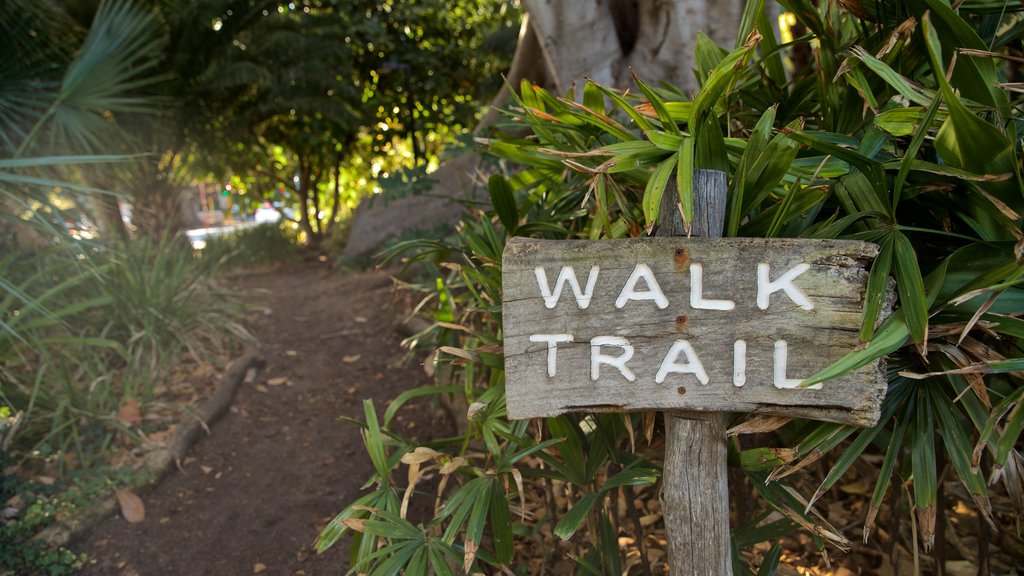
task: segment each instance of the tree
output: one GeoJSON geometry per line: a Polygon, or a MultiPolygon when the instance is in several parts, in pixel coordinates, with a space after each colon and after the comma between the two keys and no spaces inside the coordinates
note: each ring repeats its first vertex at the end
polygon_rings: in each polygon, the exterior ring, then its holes
{"type": "MultiPolygon", "coordinates": [[[[83,23],[73,17],[80,14],[55,5],[10,0],[0,14],[0,48],[6,56],[0,64],[0,157],[7,158],[0,167],[0,200],[5,218],[19,230],[26,222],[22,214],[34,216],[29,221],[48,223],[46,235],[59,234],[63,226],[53,227],[54,221],[64,221],[52,201],[51,191],[58,189],[66,200],[91,199],[97,220],[115,232],[121,224],[120,217],[110,215],[111,189],[104,186],[101,167],[130,160],[122,154],[138,151],[125,136],[123,120],[133,115],[154,113],[160,104],[150,91],[160,82],[159,63],[166,41],[158,14],[127,1],[115,0],[105,2],[83,23]],[[110,142],[129,141],[118,150],[111,150],[110,142]]],[[[77,201],[78,207],[88,211],[89,206],[77,201]]]]}
{"type": "MultiPolygon", "coordinates": [[[[587,78],[624,89],[636,86],[631,73],[654,82],[667,82],[687,92],[697,89],[695,53],[699,34],[705,34],[718,44],[735,45],[744,3],[740,0],[710,3],[703,0],[688,0],[684,2],[665,2],[654,0],[612,0],[606,3],[583,0],[548,2],[525,0],[523,6],[525,13],[520,29],[519,39],[504,83],[475,129],[477,135],[486,135],[501,118],[499,111],[510,103],[509,85],[516,88],[523,79],[565,96],[574,86],[579,89],[587,78]]],[[[442,198],[461,195],[465,190],[449,185],[453,181],[461,181],[463,174],[454,173],[479,164],[465,159],[450,171],[441,166],[432,206],[416,209],[426,217],[407,219],[407,229],[427,229],[434,225],[438,214],[447,214],[449,220],[456,219],[463,209],[462,205],[442,198]]],[[[386,238],[375,233],[374,219],[393,219],[392,213],[404,212],[403,204],[399,203],[389,209],[363,207],[357,213],[353,228],[364,240],[346,247],[346,257],[359,258],[362,252],[375,251],[386,238]]],[[[423,199],[405,201],[424,205],[423,199]]],[[[771,17],[767,13],[762,16],[766,23],[771,17]]]]}
{"type": "Polygon", "coordinates": [[[225,177],[229,171],[261,179],[260,190],[284,190],[297,209],[296,219],[312,245],[322,241],[338,213],[341,169],[368,143],[370,156],[383,156],[399,150],[411,166],[424,167],[439,149],[432,134],[453,132],[473,121],[480,93],[497,91],[498,83],[482,86],[469,80],[477,75],[495,78],[494,69],[501,65],[500,51],[486,50],[483,43],[496,31],[515,29],[507,24],[514,15],[503,4],[474,0],[451,5],[440,1],[410,3],[350,2],[342,3],[314,0],[284,4],[237,3],[229,10],[220,10],[212,19],[214,32],[231,40],[219,39],[202,71],[190,64],[197,113],[186,130],[208,160],[202,166],[225,177]]]}

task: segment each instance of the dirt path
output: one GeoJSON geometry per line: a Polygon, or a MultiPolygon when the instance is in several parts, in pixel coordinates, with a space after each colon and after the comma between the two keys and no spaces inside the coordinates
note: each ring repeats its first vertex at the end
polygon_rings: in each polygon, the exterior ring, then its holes
{"type": "MultiPolygon", "coordinates": [[[[230,411],[190,453],[180,469],[143,496],[147,518],[135,526],[118,517],[107,519],[75,550],[90,555],[86,575],[306,575],[343,574],[347,568],[347,542],[342,542],[320,557],[310,548],[324,522],[357,496],[372,470],[356,426],[337,422],[339,416],[362,418],[362,398],[374,398],[380,411],[398,393],[426,382],[417,362],[404,362],[397,331],[405,305],[392,293],[390,279],[380,272],[340,277],[318,264],[295,264],[270,272],[249,275],[240,281],[244,288],[261,290],[259,297],[272,310],[258,321],[257,331],[267,364],[252,384],[243,384],[230,411]],[[282,376],[289,382],[269,385],[282,376]]],[[[431,410],[402,410],[404,432],[424,437],[432,430],[431,410]]]]}

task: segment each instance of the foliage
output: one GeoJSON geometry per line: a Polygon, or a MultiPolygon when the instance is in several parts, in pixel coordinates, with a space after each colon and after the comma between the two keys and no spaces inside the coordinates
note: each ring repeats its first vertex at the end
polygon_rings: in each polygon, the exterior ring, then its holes
{"type": "Polygon", "coordinates": [[[294,241],[280,224],[264,223],[252,227],[240,229],[226,235],[208,237],[201,253],[201,259],[216,262],[220,262],[229,267],[254,267],[284,261],[294,257],[294,241]]]}
{"type": "Polygon", "coordinates": [[[182,47],[203,45],[199,54],[182,55],[181,74],[189,79],[188,97],[195,100],[186,110],[197,111],[184,128],[199,151],[196,164],[223,176],[227,169],[247,180],[246,192],[295,206],[297,220],[311,245],[329,236],[334,222],[371,178],[406,164],[423,165],[436,156],[443,140],[461,132],[472,122],[480,102],[499,88],[494,80],[507,65],[508,50],[488,40],[499,38],[514,39],[518,15],[507,3],[463,0],[454,4],[434,0],[412,3],[307,1],[285,3],[252,1],[191,4],[186,11],[191,26],[181,40],[182,47]],[[212,28],[196,29],[201,22],[213,22],[212,28]],[[469,78],[491,78],[483,83],[469,82],[469,78]]]}
{"type": "Polygon", "coordinates": [[[111,189],[141,146],[124,131],[125,125],[151,118],[167,103],[152,92],[166,77],[161,66],[168,40],[160,15],[151,8],[128,0],[69,5],[11,0],[0,13],[0,48],[6,56],[0,64],[0,451],[5,515],[0,530],[3,563],[20,572],[68,573],[79,560],[65,550],[49,552],[24,541],[63,508],[68,499],[31,496],[42,488],[20,484],[10,473],[13,458],[19,470],[46,468],[51,473],[96,464],[116,439],[137,440],[140,430],[117,416],[121,407],[145,404],[172,359],[187,350],[201,355],[216,352],[228,333],[246,336],[238,321],[241,308],[210,282],[214,266],[194,259],[183,242],[156,238],[120,246],[118,235],[108,235],[104,246],[70,233],[86,213],[100,221],[115,202],[111,189]],[[14,520],[6,515],[10,490],[17,490],[27,505],[14,520]]]}
{"type": "Polygon", "coordinates": [[[4,516],[0,521],[0,569],[14,570],[16,574],[73,574],[82,567],[86,559],[84,554],[77,555],[67,548],[47,549],[43,543],[32,539],[36,532],[51,522],[54,517],[71,514],[114,487],[124,487],[131,479],[131,472],[123,469],[98,468],[71,474],[66,481],[50,484],[28,480],[7,471],[18,467],[10,456],[0,454],[0,500],[8,504],[4,516]]]}
{"type": "MultiPolygon", "coordinates": [[[[523,168],[491,179],[492,211],[462,223],[456,241],[427,240],[405,244],[413,261],[437,263],[423,308],[430,310],[435,326],[418,340],[438,349],[440,383],[422,394],[464,394],[471,407],[466,438],[421,446],[390,433],[367,408],[367,441],[377,467],[377,491],[345,509],[322,533],[319,548],[330,546],[345,530],[356,530],[352,565],[371,574],[422,567],[439,554],[462,556],[466,568],[509,565],[515,556],[506,545],[506,521],[517,535],[546,527],[563,538],[586,533],[579,573],[621,572],[609,513],[622,470],[643,470],[632,483],[654,482],[658,455],[632,449],[634,430],[658,436],[653,415],[567,417],[514,423],[505,418],[501,353],[500,265],[504,240],[511,235],[557,238],[635,237],[651,231],[670,178],[677,178],[680,211],[691,220],[690,177],[696,168],[720,169],[729,173],[727,236],[847,238],[874,241],[882,249],[871,270],[861,333],[863,346],[804,384],[839,375],[882,356],[888,357],[889,388],[878,425],[865,429],[800,420],[771,425],[787,450],[732,444],[734,459],[777,519],[761,516],[733,531],[737,573],[748,573],[739,549],[803,527],[824,551],[825,542],[847,549],[849,541],[814,511],[814,503],[856,463],[875,468],[877,476],[864,520],[867,539],[889,487],[909,486],[917,524],[911,549],[933,547],[937,515],[945,513],[937,485],[947,475],[959,479],[984,521],[993,522],[991,492],[1003,489],[1021,512],[1024,464],[1019,453],[1024,425],[1021,335],[1024,185],[1020,171],[1020,104],[1008,80],[1018,73],[1014,55],[1024,30],[1019,6],[961,2],[958,11],[932,0],[872,4],[856,16],[832,3],[783,2],[804,32],[783,47],[763,14],[764,2],[749,2],[735,49],[727,52],[701,37],[697,44],[697,74],[702,88],[693,99],[668,86],[639,85],[635,94],[587,83],[579,103],[524,83],[504,133],[484,142],[489,152],[523,168]],[[391,478],[401,462],[409,465],[413,479],[425,461],[441,469],[436,518],[425,526],[411,526],[398,506],[399,493],[413,494],[414,479],[403,489],[391,478]],[[525,496],[514,472],[558,483],[574,496],[571,508],[538,518],[487,515],[525,496]],[[814,495],[798,496],[794,482],[816,461],[828,462],[828,471],[814,495]],[[503,457],[530,449],[544,467],[502,470],[503,457]],[[881,323],[880,313],[891,276],[899,296],[896,311],[881,323]],[[814,61],[796,57],[813,45],[814,61]]],[[[775,547],[761,568],[770,571],[780,552],[775,547]]],[[[435,573],[447,573],[440,560],[430,565],[435,573]]]]}
{"type": "Polygon", "coordinates": [[[244,309],[234,294],[217,287],[211,278],[217,264],[195,259],[184,241],[142,239],[112,251],[96,248],[69,259],[67,249],[53,250],[51,257],[27,262],[9,258],[0,273],[15,280],[12,291],[0,305],[0,312],[9,330],[0,334],[0,401],[22,420],[14,444],[19,450],[44,447],[59,454],[74,451],[83,462],[91,453],[104,451],[117,433],[135,434],[115,416],[124,402],[132,401],[144,408],[172,362],[184,352],[208,360],[222,354],[231,334],[235,341],[252,339],[240,322],[244,309]]]}

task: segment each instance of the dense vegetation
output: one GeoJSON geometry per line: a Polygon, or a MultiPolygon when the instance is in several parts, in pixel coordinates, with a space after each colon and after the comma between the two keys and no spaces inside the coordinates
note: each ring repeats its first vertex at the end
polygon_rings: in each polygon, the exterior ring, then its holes
{"type": "Polygon", "coordinates": [[[288,256],[296,236],[274,226],[256,227],[238,235],[210,241],[201,256],[182,237],[182,191],[198,183],[233,182],[232,200],[248,211],[266,199],[293,210],[300,237],[311,245],[340,234],[346,210],[392,170],[423,169],[436,160],[443,143],[461,135],[479,110],[479,100],[498,90],[497,70],[505,65],[515,40],[519,13],[503,2],[407,3],[241,0],[140,2],[132,0],[41,2],[7,0],[0,10],[0,231],[0,511],[0,569],[64,571],[78,560],[64,551],[49,551],[27,540],[53,517],[110,489],[141,480],[109,464],[162,433],[191,396],[170,378],[177,365],[221,366],[250,336],[246,329],[244,295],[228,290],[215,274],[224,264],[246,266],[288,256]],[[131,206],[130,224],[121,216],[131,206]]]}
{"type": "Polygon", "coordinates": [[[945,478],[956,478],[979,518],[977,564],[988,566],[988,530],[1004,527],[1012,563],[1021,564],[1019,535],[1010,535],[1024,500],[1020,437],[1024,426],[1021,337],[1024,182],[1021,172],[1020,48],[1024,25],[1019,6],[1001,2],[916,0],[894,3],[780,1],[795,19],[792,42],[778,39],[759,2],[749,2],[736,45],[730,51],[698,39],[697,72],[702,89],[692,98],[651,78],[629,92],[587,82],[578,101],[524,83],[501,131],[481,145],[503,161],[489,181],[493,210],[464,220],[454,237],[410,242],[399,248],[434,273],[422,285],[434,325],[416,341],[435,351],[437,385],[399,397],[379,419],[372,405],[366,405],[365,447],[376,468],[372,490],[343,510],[322,533],[319,546],[326,549],[351,530],[353,570],[370,573],[452,574],[459,564],[469,573],[511,569],[526,574],[552,567],[564,554],[527,543],[550,534],[568,540],[577,574],[650,572],[637,503],[650,498],[659,474],[661,429],[654,414],[568,416],[512,422],[505,415],[501,320],[501,253],[510,235],[593,239],[641,236],[651,230],[669,179],[677,179],[683,219],[692,219],[690,180],[698,167],[727,171],[730,191],[726,230],[728,236],[846,238],[874,241],[882,249],[871,269],[859,349],[805,383],[847,372],[876,358],[887,356],[889,385],[879,425],[867,429],[788,419],[737,420],[733,434],[758,430],[759,436],[733,438],[730,461],[762,502],[733,527],[735,573],[774,573],[782,547],[750,547],[802,528],[821,551],[853,545],[815,506],[851,469],[870,470],[871,483],[863,496],[863,539],[876,538],[879,511],[887,508],[886,547],[908,549],[915,562],[946,537],[940,528],[953,503],[942,495],[945,478]],[[422,445],[388,431],[391,418],[403,403],[418,395],[460,396],[469,407],[465,435],[422,445]],[[894,315],[879,324],[885,289],[893,277],[899,297],[894,315]],[[418,523],[406,515],[411,500],[426,499],[435,516],[418,523]],[[623,557],[619,537],[624,532],[638,541],[639,556],[623,557]]]}

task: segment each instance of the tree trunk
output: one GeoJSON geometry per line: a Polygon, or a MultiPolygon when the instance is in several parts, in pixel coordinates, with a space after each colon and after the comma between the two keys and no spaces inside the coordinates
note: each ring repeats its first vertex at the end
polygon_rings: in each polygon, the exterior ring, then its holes
{"type": "Polygon", "coordinates": [[[312,246],[317,240],[310,218],[309,202],[310,186],[310,171],[304,160],[300,156],[299,161],[299,181],[297,191],[300,200],[299,221],[300,227],[307,236],[308,243],[312,246]]]}
{"type": "MultiPolygon", "coordinates": [[[[585,79],[620,88],[634,87],[631,68],[644,80],[652,84],[667,82],[685,91],[697,90],[698,85],[693,74],[697,33],[702,31],[717,42],[730,48],[734,45],[745,0],[672,0],[523,0],[525,15],[516,52],[507,78],[512,89],[517,90],[521,80],[528,80],[563,96],[573,86],[578,98],[585,79]]],[[[396,233],[427,228],[437,224],[436,211],[451,210],[453,216],[463,208],[453,202],[443,208],[435,207],[405,216],[401,223],[387,223],[396,233]]],[[[481,134],[501,117],[497,110],[506,106],[509,96],[508,89],[502,89],[492,102],[491,107],[475,131],[481,134]]],[[[353,230],[381,228],[382,222],[361,222],[365,218],[374,218],[376,213],[367,208],[356,212],[353,230]]],[[[352,255],[377,249],[382,242],[363,241],[349,244],[352,255]]],[[[405,198],[392,203],[423,202],[422,198],[405,198]]]]}
{"type": "Polygon", "coordinates": [[[734,43],[744,5],[743,0],[727,0],[712,3],[705,0],[683,0],[668,2],[661,0],[572,0],[556,2],[524,0],[530,23],[539,40],[545,72],[548,76],[548,86],[560,94],[587,77],[600,83],[625,88],[632,85],[630,68],[649,83],[668,82],[685,91],[695,91],[698,86],[692,71],[695,65],[694,52],[698,33],[703,32],[716,42],[730,46],[734,43]]]}

